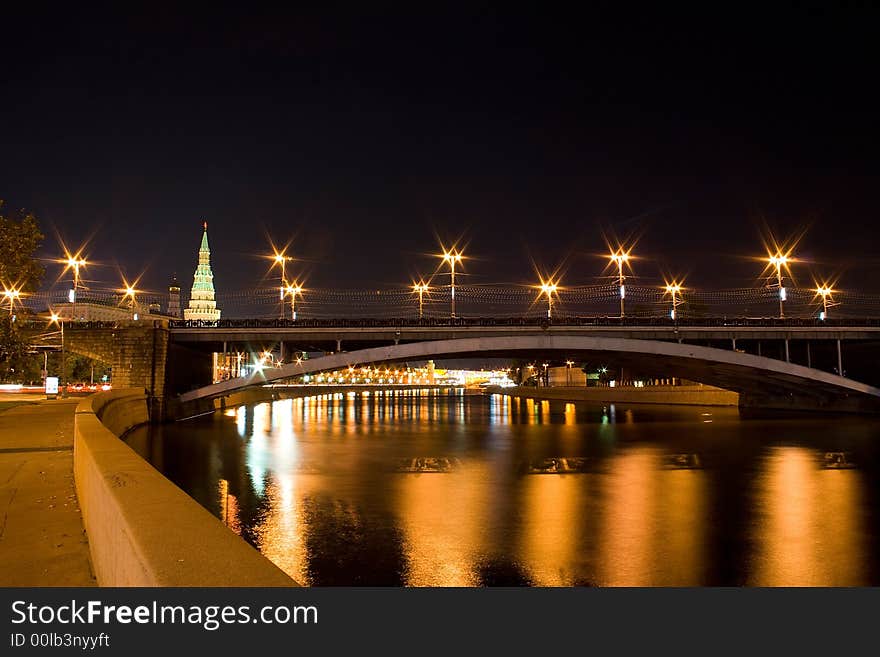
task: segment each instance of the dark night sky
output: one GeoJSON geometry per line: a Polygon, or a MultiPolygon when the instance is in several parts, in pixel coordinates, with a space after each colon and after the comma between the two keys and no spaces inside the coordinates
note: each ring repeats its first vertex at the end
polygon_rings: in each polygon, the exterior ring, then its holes
{"type": "Polygon", "coordinates": [[[395,286],[431,270],[435,236],[465,235],[473,282],[532,282],[530,255],[548,267],[567,257],[566,283],[589,282],[602,272],[603,230],[641,233],[635,274],[655,279],[662,269],[688,274],[688,284],[704,287],[749,286],[760,269],[742,257],[761,254],[760,219],[764,217],[782,237],[810,225],[797,253],[813,262],[796,267],[799,280],[843,271],[842,287],[880,290],[880,263],[874,243],[878,213],[878,16],[876,11],[723,12],[647,13],[632,7],[617,15],[596,8],[569,15],[561,5],[545,14],[396,10],[252,12],[239,2],[233,10],[207,6],[186,15],[155,8],[125,15],[76,8],[42,14],[6,12],[0,41],[2,108],[0,112],[0,199],[36,212],[47,232],[45,256],[58,252],[53,227],[73,246],[93,235],[86,253],[108,266],[91,268],[89,277],[115,284],[114,260],[131,276],[146,268],[145,286],[159,289],[173,270],[190,286],[202,219],[208,219],[218,291],[255,287],[267,266],[254,255],[268,250],[266,232],[282,243],[290,240],[312,287],[395,286]]]}

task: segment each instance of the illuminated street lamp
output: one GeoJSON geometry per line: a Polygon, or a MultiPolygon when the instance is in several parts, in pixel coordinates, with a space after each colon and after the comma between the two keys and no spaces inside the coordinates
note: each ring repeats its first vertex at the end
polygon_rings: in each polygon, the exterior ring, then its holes
{"type": "Polygon", "coordinates": [[[412,288],[414,292],[418,294],[419,306],[419,319],[423,319],[423,295],[429,290],[429,286],[423,282],[415,283],[412,288]]]}
{"type": "Polygon", "coordinates": [[[123,300],[129,299],[129,306],[132,313],[132,317],[135,321],[138,319],[136,299],[136,295],[138,291],[133,286],[126,284],[124,292],[123,300]]]}
{"type": "Polygon", "coordinates": [[[293,285],[289,285],[285,288],[287,293],[291,298],[291,317],[293,321],[296,321],[296,314],[295,303],[296,295],[302,293],[302,286],[295,284],[293,285]]]}
{"type": "Polygon", "coordinates": [[[79,281],[79,273],[80,267],[84,267],[88,264],[86,260],[78,255],[68,256],[67,260],[65,261],[68,267],[72,269],[74,273],[74,284],[72,289],[69,294],[69,301],[72,305],[73,316],[74,322],[76,319],[76,311],[77,293],[79,281]]]}
{"type": "Polygon", "coordinates": [[[443,261],[449,264],[451,273],[451,317],[456,318],[455,299],[455,262],[462,263],[462,253],[453,248],[452,250],[443,252],[442,257],[443,261]]]}
{"type": "Polygon", "coordinates": [[[15,288],[5,288],[3,295],[8,299],[9,303],[9,311],[10,317],[14,319],[14,304],[16,300],[20,299],[21,294],[19,289],[15,288]]]}
{"type": "Polygon", "coordinates": [[[625,284],[624,265],[629,262],[630,257],[628,253],[621,249],[616,252],[609,255],[609,259],[618,267],[619,290],[620,302],[620,316],[622,319],[625,315],[624,309],[625,289],[625,284]]]}
{"type": "Polygon", "coordinates": [[[281,280],[279,290],[280,295],[281,319],[285,319],[284,302],[285,291],[287,286],[285,271],[286,262],[293,259],[293,258],[282,253],[278,253],[276,252],[273,257],[274,263],[280,265],[281,271],[281,280]]]}
{"type": "Polygon", "coordinates": [[[682,287],[677,283],[670,283],[665,286],[665,292],[671,295],[671,301],[672,305],[670,313],[670,318],[675,321],[677,317],[676,307],[684,302],[680,298],[682,287]]]}
{"type": "MultiPolygon", "coordinates": [[[[66,373],[65,347],[64,342],[64,321],[57,312],[52,311],[50,315],[50,325],[54,323],[56,325],[60,327],[61,343],[61,365],[60,388],[62,397],[66,397],[65,379],[66,373]]],[[[46,375],[48,376],[48,371],[46,375]]]]}
{"type": "Polygon", "coordinates": [[[769,256],[768,261],[771,266],[776,268],[776,273],[779,292],[779,317],[784,319],[784,313],[783,304],[786,300],[787,296],[785,287],[783,285],[783,268],[788,266],[791,260],[786,254],[776,253],[778,254],[769,256]]]}
{"type": "Polygon", "coordinates": [[[817,294],[822,297],[823,306],[823,310],[820,314],[819,319],[825,321],[828,317],[827,313],[828,311],[828,303],[830,295],[833,293],[833,289],[826,285],[819,285],[816,290],[817,294]]]}
{"type": "Polygon", "coordinates": [[[552,319],[552,296],[557,293],[558,285],[554,282],[541,282],[540,289],[542,294],[546,294],[548,303],[547,312],[547,318],[552,319]]]}

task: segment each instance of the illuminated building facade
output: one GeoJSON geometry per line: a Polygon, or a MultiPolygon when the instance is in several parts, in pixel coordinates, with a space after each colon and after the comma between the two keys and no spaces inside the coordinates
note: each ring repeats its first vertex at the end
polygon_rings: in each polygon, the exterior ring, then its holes
{"type": "Polygon", "coordinates": [[[167,315],[174,318],[181,318],[180,295],[180,287],[175,274],[173,274],[169,284],[168,292],[167,315]]]}

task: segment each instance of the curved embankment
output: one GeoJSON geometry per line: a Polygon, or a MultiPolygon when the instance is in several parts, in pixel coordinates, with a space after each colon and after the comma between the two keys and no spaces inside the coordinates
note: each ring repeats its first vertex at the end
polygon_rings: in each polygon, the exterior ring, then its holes
{"type": "Polygon", "coordinates": [[[119,438],[128,429],[148,421],[146,398],[143,390],[120,390],[92,395],[77,406],[75,421],[74,468],[76,489],[88,538],[92,562],[99,586],[295,586],[296,582],[146,462],[119,438]]]}

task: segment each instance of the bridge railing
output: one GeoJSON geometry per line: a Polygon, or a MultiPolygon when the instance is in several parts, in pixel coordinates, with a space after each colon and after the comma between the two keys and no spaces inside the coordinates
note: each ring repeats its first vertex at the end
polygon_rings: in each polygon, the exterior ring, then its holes
{"type": "MultiPolygon", "coordinates": [[[[561,316],[552,318],[518,317],[399,318],[309,318],[294,320],[251,318],[223,319],[216,321],[190,320],[168,320],[167,325],[172,329],[286,329],[407,328],[504,327],[537,327],[541,328],[575,326],[696,328],[752,327],[815,328],[823,327],[880,328],[880,318],[840,318],[821,320],[817,318],[739,317],[734,316],[673,319],[666,317],[633,317],[595,316],[561,316]]],[[[166,324],[166,320],[114,320],[110,321],[65,321],[65,330],[117,329],[150,326],[157,328],[166,324]]],[[[20,328],[46,331],[45,322],[21,322],[20,328]]]]}
{"type": "Polygon", "coordinates": [[[406,318],[310,318],[294,320],[286,319],[223,319],[216,321],[190,320],[172,320],[169,324],[171,329],[219,328],[224,329],[321,328],[444,328],[467,327],[509,327],[526,326],[547,328],[551,326],[668,327],[779,327],[802,328],[827,327],[880,327],[880,318],[868,318],[858,319],[846,318],[821,320],[816,318],[740,317],[722,317],[688,318],[680,321],[659,317],[642,317],[624,318],[609,316],[565,316],[553,318],[513,317],[406,318]]]}

